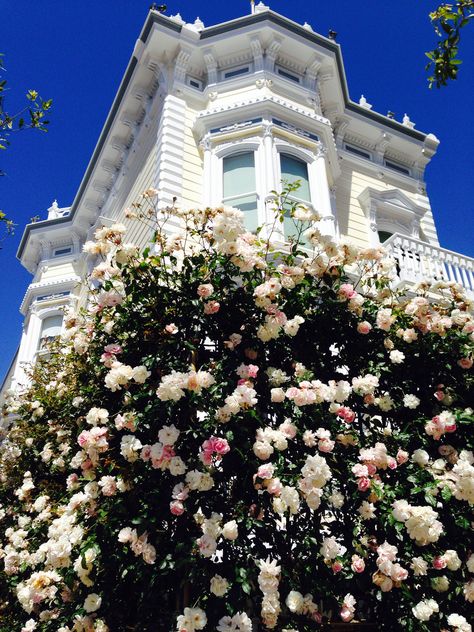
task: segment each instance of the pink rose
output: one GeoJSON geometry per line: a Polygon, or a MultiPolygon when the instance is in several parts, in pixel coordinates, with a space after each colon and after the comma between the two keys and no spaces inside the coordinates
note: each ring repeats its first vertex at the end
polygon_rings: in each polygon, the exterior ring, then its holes
{"type": "Polygon", "coordinates": [[[466,370],[471,368],[473,364],[473,359],[471,358],[461,358],[457,363],[461,368],[466,369],[466,370]]]}
{"type": "Polygon", "coordinates": [[[443,556],[437,556],[433,561],[433,568],[440,570],[446,568],[446,562],[443,556]]]}
{"type": "Polygon", "coordinates": [[[166,325],[164,329],[166,333],[173,335],[177,333],[178,331],[178,327],[173,323],[169,323],[171,324],[166,325]]]}
{"type": "Polygon", "coordinates": [[[408,461],[409,456],[408,452],[405,451],[401,449],[399,449],[396,456],[398,464],[403,464],[408,461]]]}
{"type": "Polygon", "coordinates": [[[344,622],[348,622],[352,620],[354,618],[354,614],[352,610],[344,606],[341,610],[340,614],[341,618],[344,622]]]}
{"type": "Polygon", "coordinates": [[[372,325],[367,321],[363,321],[358,324],[357,329],[358,333],[365,335],[366,335],[371,331],[372,327],[372,325]]]}
{"type": "Polygon", "coordinates": [[[177,500],[170,502],[170,510],[173,515],[178,516],[182,515],[185,511],[183,503],[177,500]]]}
{"type": "Polygon", "coordinates": [[[90,432],[86,430],[83,430],[78,437],[78,444],[82,447],[84,447],[89,442],[90,438],[90,432]]]}
{"type": "Polygon", "coordinates": [[[375,465],[371,463],[367,463],[366,465],[367,467],[369,476],[374,476],[376,473],[377,469],[375,465]]]}
{"type": "Polygon", "coordinates": [[[354,558],[351,565],[352,570],[357,573],[362,573],[365,569],[365,562],[363,558],[358,557],[354,557],[354,558]]]}
{"type": "Polygon", "coordinates": [[[257,477],[264,479],[268,479],[272,477],[274,472],[274,468],[273,464],[269,463],[261,465],[258,469],[257,473],[257,477]]]}
{"type": "Polygon", "coordinates": [[[211,438],[215,441],[213,446],[215,452],[221,455],[228,453],[230,451],[230,447],[227,440],[223,438],[213,437],[211,438]]]}
{"type": "Polygon", "coordinates": [[[355,464],[352,468],[352,472],[357,478],[361,477],[365,477],[368,476],[368,469],[366,465],[359,464],[355,464]]]}
{"type": "Polygon", "coordinates": [[[250,364],[247,368],[248,370],[248,377],[252,378],[256,378],[259,370],[259,367],[255,365],[250,364]]]}
{"type": "Polygon", "coordinates": [[[217,313],[219,311],[220,307],[220,303],[216,301],[213,300],[208,302],[204,304],[204,312],[206,315],[213,314],[217,313]]]}
{"type": "Polygon", "coordinates": [[[341,285],[338,292],[340,297],[349,300],[351,299],[357,294],[352,284],[350,284],[346,283],[341,285]]]}
{"type": "Polygon", "coordinates": [[[393,470],[397,468],[398,465],[396,459],[392,457],[388,457],[387,460],[388,467],[393,470]]]}
{"type": "Polygon", "coordinates": [[[104,347],[104,352],[108,354],[112,354],[117,355],[121,353],[122,353],[122,347],[118,344],[110,344],[104,347]]]}
{"type": "Polygon", "coordinates": [[[150,460],[151,454],[151,446],[149,445],[144,445],[141,451],[141,459],[146,462],[150,460]]]}
{"type": "Polygon", "coordinates": [[[335,574],[338,573],[342,570],[343,566],[340,561],[335,561],[332,565],[332,569],[335,574]]]}
{"type": "Polygon", "coordinates": [[[370,487],[370,481],[368,478],[362,477],[364,478],[360,478],[358,482],[358,490],[362,492],[363,492],[367,491],[370,487]]]}
{"type": "Polygon", "coordinates": [[[325,438],[318,441],[318,448],[321,452],[326,453],[330,453],[334,449],[335,443],[334,441],[330,439],[325,438]]]}
{"type": "Polygon", "coordinates": [[[214,291],[214,287],[210,284],[202,284],[198,286],[197,291],[198,296],[202,298],[208,298],[214,291]]]}

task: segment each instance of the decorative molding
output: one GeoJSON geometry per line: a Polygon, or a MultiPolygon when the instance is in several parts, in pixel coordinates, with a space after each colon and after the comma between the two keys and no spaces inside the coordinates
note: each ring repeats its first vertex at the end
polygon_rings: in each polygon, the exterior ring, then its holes
{"type": "Polygon", "coordinates": [[[393,189],[382,191],[366,187],[357,198],[368,219],[371,233],[371,243],[376,246],[379,242],[377,231],[382,230],[404,234],[413,237],[419,237],[420,223],[428,208],[419,205],[398,189],[393,189]]]}
{"type": "Polygon", "coordinates": [[[183,83],[185,82],[186,74],[188,68],[189,62],[191,55],[191,49],[181,48],[177,55],[175,59],[174,66],[174,80],[183,83]]]}
{"type": "Polygon", "coordinates": [[[282,106],[286,109],[295,112],[313,120],[328,126],[330,126],[330,121],[326,118],[319,115],[309,110],[309,108],[300,107],[293,104],[284,99],[271,95],[263,95],[236,102],[223,104],[200,112],[197,117],[197,121],[223,112],[228,112],[252,105],[259,104],[269,105],[274,104],[282,106]]]}
{"type": "Polygon", "coordinates": [[[267,65],[267,69],[272,72],[274,71],[275,63],[282,45],[282,40],[279,38],[274,38],[270,44],[265,51],[265,57],[267,65]]]}
{"type": "Polygon", "coordinates": [[[254,71],[257,72],[263,71],[264,67],[264,63],[263,50],[262,45],[258,37],[251,37],[250,44],[254,62],[254,71]]]}
{"type": "Polygon", "coordinates": [[[203,57],[207,72],[208,78],[208,85],[217,83],[217,62],[211,49],[203,50],[203,57]]]}
{"type": "Polygon", "coordinates": [[[23,298],[20,308],[20,312],[25,316],[32,301],[43,292],[48,292],[52,290],[56,294],[62,290],[64,291],[73,289],[75,285],[82,282],[81,276],[75,275],[71,275],[71,276],[44,282],[31,283],[28,287],[23,298]]]}

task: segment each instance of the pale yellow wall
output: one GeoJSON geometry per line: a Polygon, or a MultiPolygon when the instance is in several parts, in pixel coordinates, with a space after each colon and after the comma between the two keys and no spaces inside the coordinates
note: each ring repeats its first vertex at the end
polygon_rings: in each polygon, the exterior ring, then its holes
{"type": "MultiPolygon", "coordinates": [[[[428,204],[427,199],[416,192],[415,187],[401,187],[399,180],[391,179],[385,170],[385,178],[383,182],[367,169],[365,170],[354,163],[344,160],[341,164],[341,175],[336,184],[336,199],[337,213],[340,233],[347,236],[361,247],[369,244],[369,222],[359,202],[358,197],[366,187],[381,191],[396,189],[400,190],[416,204],[428,204]]],[[[427,212],[422,222],[422,229],[429,243],[438,243],[431,211],[427,205],[427,212]]]]}
{"type": "Polygon", "coordinates": [[[157,153],[156,132],[150,133],[141,164],[138,164],[131,168],[129,173],[131,188],[129,185],[127,195],[122,197],[120,201],[120,208],[117,208],[116,221],[123,223],[127,228],[126,241],[137,245],[142,249],[148,244],[151,231],[149,227],[137,221],[131,221],[125,218],[124,211],[134,202],[138,201],[141,194],[148,188],[155,186],[156,180],[157,158],[157,153]]]}

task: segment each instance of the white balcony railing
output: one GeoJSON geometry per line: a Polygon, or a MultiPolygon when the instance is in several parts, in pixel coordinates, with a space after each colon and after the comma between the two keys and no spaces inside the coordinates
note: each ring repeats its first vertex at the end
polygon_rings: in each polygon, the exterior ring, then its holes
{"type": "Polygon", "coordinates": [[[397,262],[397,275],[400,283],[417,283],[423,280],[438,281],[453,281],[463,286],[469,297],[474,298],[474,259],[419,240],[396,233],[384,242],[383,246],[397,262]]]}

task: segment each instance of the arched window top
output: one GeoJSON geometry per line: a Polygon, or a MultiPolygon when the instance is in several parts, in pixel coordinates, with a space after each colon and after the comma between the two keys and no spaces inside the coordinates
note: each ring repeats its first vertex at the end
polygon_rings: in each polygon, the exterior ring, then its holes
{"type": "Polygon", "coordinates": [[[290,144],[288,142],[277,136],[274,136],[274,140],[276,149],[280,156],[283,154],[290,156],[303,162],[307,164],[313,162],[315,155],[313,151],[307,147],[290,144]]]}

